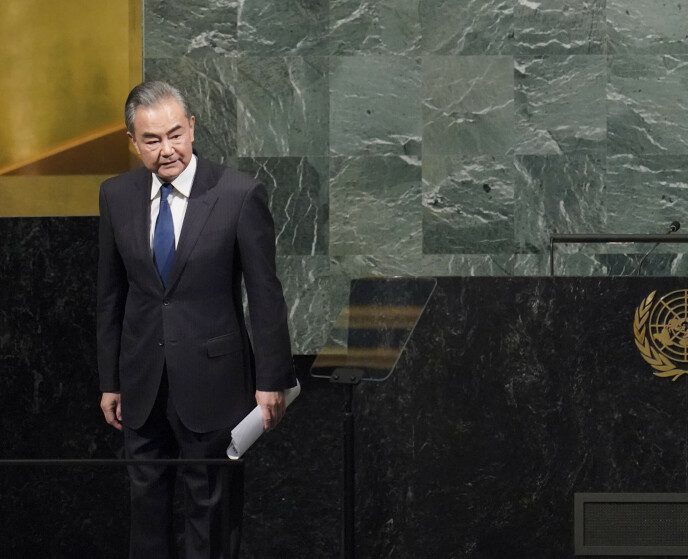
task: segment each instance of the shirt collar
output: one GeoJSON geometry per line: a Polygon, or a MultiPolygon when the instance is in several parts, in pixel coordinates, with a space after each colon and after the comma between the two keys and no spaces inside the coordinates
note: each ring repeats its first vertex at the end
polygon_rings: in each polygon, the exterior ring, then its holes
{"type": "MultiPolygon", "coordinates": [[[[197,159],[196,155],[192,155],[192,158],[187,166],[177,178],[172,181],[172,185],[179,193],[188,198],[190,194],[194,178],[197,165],[197,159]]],[[[152,200],[159,194],[160,188],[163,183],[157,175],[153,173],[152,176],[152,180],[150,198],[152,200]]]]}

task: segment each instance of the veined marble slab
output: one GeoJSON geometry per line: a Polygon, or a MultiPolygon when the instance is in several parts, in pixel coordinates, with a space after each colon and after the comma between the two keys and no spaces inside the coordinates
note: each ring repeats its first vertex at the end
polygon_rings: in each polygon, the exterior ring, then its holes
{"type": "Polygon", "coordinates": [[[334,275],[330,268],[330,259],[326,256],[277,256],[278,275],[281,280],[289,313],[289,327],[292,340],[292,352],[298,354],[315,354],[324,344],[332,324],[345,304],[348,293],[348,280],[340,275],[334,275]]]}
{"type": "Polygon", "coordinates": [[[416,54],[420,48],[421,30],[419,14],[419,0],[330,0],[330,16],[329,53],[336,55],[371,54],[406,55],[416,54]]]}
{"type": "Polygon", "coordinates": [[[237,43],[237,9],[239,3],[235,0],[144,0],[144,57],[149,58],[167,58],[176,59],[183,55],[198,51],[215,53],[221,55],[236,55],[237,43]]]}
{"type": "MultiPolygon", "coordinates": [[[[648,245],[643,252],[634,252],[626,254],[600,254],[595,257],[603,267],[599,274],[595,269],[586,274],[586,270],[581,270],[580,275],[636,276],[650,276],[657,277],[684,276],[688,270],[686,255],[682,254],[649,252],[652,247],[648,245]]],[[[640,249],[639,245],[635,250],[640,249]]]]}
{"type": "Polygon", "coordinates": [[[362,156],[343,158],[333,158],[330,165],[330,255],[367,254],[397,254],[404,257],[421,254],[421,173],[420,160],[406,156],[400,157],[393,156],[379,157],[362,156]]]}
{"type": "MultiPolygon", "coordinates": [[[[688,228],[688,158],[684,155],[623,155],[608,156],[606,183],[604,202],[607,209],[607,227],[611,232],[649,234],[667,232],[672,221],[677,220],[688,228]]],[[[659,245],[654,252],[688,252],[688,245],[682,250],[673,245],[659,245]]]]}
{"type": "Polygon", "coordinates": [[[481,156],[457,158],[427,155],[423,160],[423,252],[443,254],[500,254],[514,251],[514,169],[511,157],[481,156]]]}
{"type": "Polygon", "coordinates": [[[329,150],[329,76],[327,59],[323,57],[242,57],[237,60],[238,144],[240,156],[288,156],[327,155],[329,150]]]}
{"type": "Polygon", "coordinates": [[[631,55],[609,57],[609,78],[607,92],[608,130],[608,149],[610,153],[659,154],[688,154],[688,55],[631,55]]]}
{"type": "Polygon", "coordinates": [[[549,274],[549,255],[543,252],[539,253],[520,253],[514,254],[511,260],[513,276],[544,276],[549,274]]]}
{"type": "Polygon", "coordinates": [[[681,1],[635,0],[606,0],[606,12],[608,41],[608,50],[610,54],[648,53],[667,54],[688,54],[688,5],[681,1]]]}
{"type": "Polygon", "coordinates": [[[598,154],[568,154],[552,156],[523,155],[515,157],[516,181],[515,230],[520,252],[546,253],[549,246],[549,235],[556,233],[590,233],[607,231],[607,210],[604,204],[604,176],[605,170],[604,153],[598,154]]]}
{"type": "Polygon", "coordinates": [[[514,74],[512,56],[425,56],[423,62],[423,153],[452,155],[483,154],[503,155],[513,150],[514,132],[514,74]]]}
{"type": "Polygon", "coordinates": [[[514,12],[515,52],[523,54],[604,54],[606,50],[605,5],[606,0],[517,0],[514,12]]]}
{"type": "Polygon", "coordinates": [[[607,136],[606,94],[607,60],[605,56],[591,55],[548,56],[538,57],[517,56],[515,60],[515,101],[517,140],[515,151],[519,154],[557,154],[565,152],[597,151],[604,149],[607,136]]]}
{"type": "Polygon", "coordinates": [[[239,51],[243,54],[258,56],[293,55],[319,54],[326,46],[329,6],[328,0],[310,0],[306,1],[286,0],[238,0],[238,37],[239,51]]]}
{"type": "Polygon", "coordinates": [[[514,262],[514,254],[500,254],[480,255],[468,254],[404,256],[392,254],[384,255],[356,255],[336,257],[332,257],[331,266],[333,273],[340,274],[348,279],[371,277],[410,276],[426,277],[453,276],[508,276],[513,274],[514,262]]]}
{"type": "Polygon", "coordinates": [[[238,165],[240,170],[250,173],[261,180],[268,190],[270,207],[274,219],[277,251],[281,255],[313,255],[328,254],[328,205],[329,158],[323,157],[281,157],[279,158],[239,158],[238,165]]]}
{"type": "MultiPolygon", "coordinates": [[[[613,244],[595,246],[594,250],[590,245],[578,245],[567,250],[578,250],[577,253],[562,253],[559,249],[555,254],[555,276],[576,276],[580,277],[597,276],[669,276],[676,275],[679,268],[685,269],[682,256],[677,254],[650,252],[653,245],[636,244],[631,247],[626,247],[625,254],[610,252],[616,249],[613,244]]],[[[548,264],[547,273],[550,273],[548,264]]]]}
{"type": "Polygon", "coordinates": [[[418,59],[403,57],[370,55],[351,57],[330,57],[330,151],[332,155],[354,155],[358,154],[375,155],[391,154],[413,156],[420,155],[421,121],[420,96],[420,65],[418,59]]]}
{"type": "Polygon", "coordinates": [[[485,55],[508,54],[513,53],[515,1],[495,0],[463,0],[459,3],[455,0],[421,0],[419,5],[422,36],[421,43],[423,52],[435,54],[456,54],[485,55]]]}

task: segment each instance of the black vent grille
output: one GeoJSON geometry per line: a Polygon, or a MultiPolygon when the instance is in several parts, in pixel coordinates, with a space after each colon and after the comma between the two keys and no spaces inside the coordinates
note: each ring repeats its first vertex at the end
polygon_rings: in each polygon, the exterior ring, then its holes
{"type": "Polygon", "coordinates": [[[575,494],[575,535],[577,555],[688,555],[688,494],[661,494],[596,493],[592,494],[575,494]]]}

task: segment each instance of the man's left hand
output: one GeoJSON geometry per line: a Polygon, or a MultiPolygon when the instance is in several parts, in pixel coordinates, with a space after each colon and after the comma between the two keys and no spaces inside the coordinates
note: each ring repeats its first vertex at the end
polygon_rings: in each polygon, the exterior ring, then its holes
{"type": "Polygon", "coordinates": [[[255,395],[256,401],[261,410],[263,422],[263,427],[265,431],[272,429],[279,423],[284,415],[286,406],[283,391],[268,392],[264,391],[256,391],[255,395]]]}

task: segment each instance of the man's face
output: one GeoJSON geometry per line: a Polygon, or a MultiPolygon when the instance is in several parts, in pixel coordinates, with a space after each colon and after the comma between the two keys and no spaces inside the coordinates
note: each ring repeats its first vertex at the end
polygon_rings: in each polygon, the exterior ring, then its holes
{"type": "Polygon", "coordinates": [[[134,132],[128,134],[132,141],[145,167],[154,173],[165,182],[170,182],[180,175],[192,159],[192,145],[194,138],[195,117],[187,118],[181,105],[174,98],[167,98],[154,105],[136,108],[134,119],[134,132]]]}

